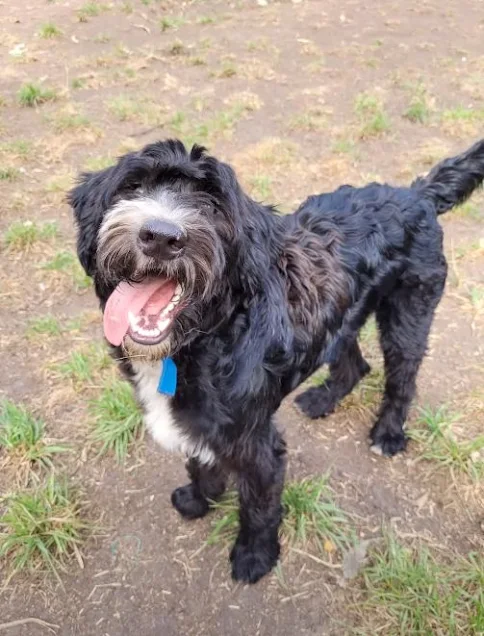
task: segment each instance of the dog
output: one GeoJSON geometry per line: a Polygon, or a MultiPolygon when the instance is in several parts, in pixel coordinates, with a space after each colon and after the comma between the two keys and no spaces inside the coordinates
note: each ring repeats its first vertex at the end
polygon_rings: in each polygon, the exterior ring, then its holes
{"type": "Polygon", "coordinates": [[[376,314],[385,370],[384,396],[370,438],[374,450],[389,457],[405,449],[404,423],[415,391],[417,372],[424,356],[434,313],[444,290],[447,268],[442,248],[443,233],[436,217],[466,200],[484,179],[484,139],[457,157],[446,160],[408,187],[373,184],[357,189],[346,184],[332,193],[310,196],[293,215],[281,215],[272,207],[255,202],[241,189],[233,169],[196,145],[188,151],[178,139],[157,142],[121,157],[114,166],[98,172],[82,174],[68,197],[78,230],[77,250],[80,262],[93,281],[103,314],[105,335],[124,375],[131,381],[144,412],[146,426],[160,444],[186,454],[190,483],[172,492],[172,504],[185,519],[202,518],[224,491],[228,474],[235,472],[238,486],[240,529],[230,555],[233,579],[254,584],[275,566],[280,552],[278,532],[283,512],[281,501],[285,469],[286,444],[272,419],[282,400],[324,363],[329,365],[329,377],[322,386],[309,388],[295,399],[300,410],[311,418],[326,417],[370,369],[358,346],[357,333],[371,314],[376,314]]]}

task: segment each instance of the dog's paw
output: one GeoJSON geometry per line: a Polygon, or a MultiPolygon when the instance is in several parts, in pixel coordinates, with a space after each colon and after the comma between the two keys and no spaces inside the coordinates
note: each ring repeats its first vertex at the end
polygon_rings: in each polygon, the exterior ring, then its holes
{"type": "Polygon", "coordinates": [[[186,519],[193,519],[200,518],[206,515],[209,510],[209,504],[202,496],[194,491],[193,483],[176,489],[172,493],[171,498],[172,504],[179,513],[186,519]]]}
{"type": "Polygon", "coordinates": [[[324,386],[320,387],[313,387],[298,395],[295,399],[295,403],[296,405],[302,413],[312,419],[325,417],[334,411],[336,404],[330,390],[324,386]]]}
{"type": "Polygon", "coordinates": [[[259,580],[265,575],[270,572],[277,562],[279,557],[280,549],[279,540],[274,541],[260,542],[256,545],[245,545],[237,541],[232,550],[230,557],[232,564],[232,578],[236,581],[253,584],[259,580]]]}
{"type": "Polygon", "coordinates": [[[377,430],[373,430],[370,435],[371,445],[370,450],[376,454],[383,456],[391,457],[397,454],[397,453],[405,451],[408,441],[403,432],[394,433],[386,431],[378,432],[377,430]]]}

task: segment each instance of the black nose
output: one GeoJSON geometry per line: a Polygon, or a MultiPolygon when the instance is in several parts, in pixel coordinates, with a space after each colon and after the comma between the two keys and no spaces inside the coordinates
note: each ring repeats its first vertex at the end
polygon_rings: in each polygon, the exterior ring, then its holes
{"type": "Polygon", "coordinates": [[[153,219],[146,222],[139,231],[139,243],[141,251],[147,256],[152,257],[157,257],[164,260],[170,260],[180,255],[186,243],[186,238],[181,228],[175,224],[166,221],[153,219]]]}

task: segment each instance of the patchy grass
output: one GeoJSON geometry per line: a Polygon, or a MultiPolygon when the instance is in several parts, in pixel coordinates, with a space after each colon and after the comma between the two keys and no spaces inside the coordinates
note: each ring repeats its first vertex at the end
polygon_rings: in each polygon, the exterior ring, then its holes
{"type": "Polygon", "coordinates": [[[25,407],[8,400],[3,400],[0,404],[0,449],[4,448],[10,458],[18,467],[18,478],[27,483],[31,468],[53,468],[52,460],[54,455],[69,450],[64,446],[45,443],[44,437],[45,426],[43,421],[33,417],[25,407]]]}
{"type": "Polygon", "coordinates": [[[96,171],[103,170],[115,164],[116,160],[112,156],[108,155],[109,156],[104,156],[90,157],[85,161],[84,168],[89,171],[96,171]]]}
{"type": "Polygon", "coordinates": [[[336,154],[341,154],[346,155],[344,154],[352,155],[357,152],[357,147],[353,139],[347,138],[342,138],[335,141],[332,145],[332,152],[336,154]]]}
{"type": "Polygon", "coordinates": [[[250,183],[251,191],[251,195],[261,201],[268,201],[272,196],[272,179],[267,175],[260,174],[251,178],[250,183]]]}
{"type": "Polygon", "coordinates": [[[28,159],[31,155],[34,149],[33,143],[27,140],[19,139],[0,144],[0,156],[3,158],[7,158],[10,160],[18,159],[19,158],[24,159],[28,159]]]}
{"type": "Polygon", "coordinates": [[[196,21],[198,25],[207,25],[214,24],[218,21],[217,20],[214,16],[205,15],[203,16],[199,16],[196,21]]]}
{"type": "Polygon", "coordinates": [[[92,127],[90,120],[84,115],[71,109],[65,109],[53,115],[50,119],[55,130],[55,131],[59,133],[84,129],[92,127]]]}
{"type": "Polygon", "coordinates": [[[121,121],[136,121],[145,124],[156,125],[165,123],[165,109],[162,105],[147,99],[134,99],[124,96],[119,96],[107,102],[107,107],[110,112],[121,121]]]}
{"type": "Polygon", "coordinates": [[[452,472],[457,471],[465,474],[474,479],[480,479],[484,474],[484,434],[470,441],[461,441],[457,439],[452,429],[453,425],[461,418],[459,414],[450,412],[444,407],[433,409],[428,407],[421,410],[416,423],[422,428],[412,428],[408,433],[410,438],[417,442],[420,446],[422,459],[437,463],[439,466],[449,468],[452,472]]]}
{"type": "Polygon", "coordinates": [[[429,107],[427,95],[425,87],[423,85],[419,84],[412,89],[413,96],[411,96],[409,104],[403,116],[412,123],[416,123],[425,124],[429,121],[431,112],[429,107]]]}
{"type": "Polygon", "coordinates": [[[311,108],[303,112],[296,115],[290,119],[288,126],[290,130],[299,130],[307,132],[319,132],[326,129],[328,126],[328,115],[323,109],[315,107],[317,108],[311,108]]]}
{"type": "Polygon", "coordinates": [[[188,51],[182,41],[178,39],[176,39],[169,45],[167,50],[170,55],[175,56],[179,56],[187,54],[188,51]]]}
{"type": "Polygon", "coordinates": [[[48,241],[56,237],[58,233],[58,226],[55,222],[41,224],[31,221],[25,221],[21,222],[15,222],[10,225],[5,233],[4,238],[5,244],[11,251],[26,251],[38,242],[48,241]]]}
{"type": "Polygon", "coordinates": [[[170,30],[176,30],[185,24],[186,24],[186,19],[181,16],[166,16],[161,19],[159,23],[161,31],[164,32],[170,30]]]}
{"type": "Polygon", "coordinates": [[[361,329],[358,338],[361,343],[369,347],[373,347],[378,345],[378,328],[375,317],[373,316],[367,320],[367,321],[361,329]]]}
{"type": "Polygon", "coordinates": [[[11,167],[7,167],[5,168],[0,168],[0,181],[8,181],[10,182],[15,181],[19,178],[20,174],[20,172],[17,168],[11,167]]]}
{"type": "Polygon", "coordinates": [[[484,203],[478,204],[472,201],[468,201],[457,207],[452,210],[452,216],[458,216],[464,218],[469,218],[476,221],[482,221],[484,216],[484,203]]]}
{"type": "Polygon", "coordinates": [[[360,139],[366,139],[382,135],[390,130],[390,122],[379,97],[369,93],[361,93],[356,98],[354,108],[360,122],[359,135],[360,139]]]}
{"type": "Polygon", "coordinates": [[[385,378],[383,369],[375,366],[371,369],[370,373],[363,378],[353,390],[341,403],[341,407],[347,409],[362,409],[366,411],[373,410],[380,401],[384,388],[385,378]]]}
{"type": "Polygon", "coordinates": [[[113,453],[119,462],[124,460],[133,444],[143,435],[142,415],[136,403],[131,386],[127,382],[120,380],[115,380],[104,387],[100,396],[91,403],[91,411],[93,418],[93,431],[91,437],[92,441],[99,447],[99,454],[113,453]]]}
{"type": "Polygon", "coordinates": [[[108,102],[108,110],[121,121],[126,121],[140,114],[142,107],[139,102],[127,97],[118,96],[108,102]]]}
{"type": "Polygon", "coordinates": [[[237,75],[238,71],[237,65],[233,61],[229,60],[224,62],[223,61],[221,68],[214,70],[210,72],[210,76],[214,78],[223,79],[231,78],[237,75]]]}
{"type": "Polygon", "coordinates": [[[446,110],[442,113],[441,124],[444,132],[456,136],[465,136],[477,134],[482,126],[484,119],[484,108],[476,109],[466,108],[462,106],[458,106],[454,108],[446,110]]]}
{"type": "MultiPolygon", "coordinates": [[[[282,501],[285,512],[281,527],[281,539],[293,547],[300,546],[304,547],[311,546],[317,547],[318,551],[330,553],[351,543],[351,536],[348,517],[334,502],[332,492],[327,483],[327,476],[288,482],[283,490],[282,501]]],[[[207,540],[208,544],[231,541],[235,538],[239,527],[238,500],[236,493],[230,492],[219,502],[213,502],[212,507],[222,515],[212,521],[212,530],[207,540]]]]}
{"type": "Polygon", "coordinates": [[[101,372],[111,367],[112,362],[108,352],[105,348],[98,345],[93,345],[83,350],[71,352],[67,360],[54,366],[54,368],[61,378],[71,380],[78,388],[84,388],[88,385],[93,385],[101,372]]]}
{"type": "Polygon", "coordinates": [[[217,139],[221,137],[226,139],[230,139],[237,123],[258,107],[255,103],[248,98],[246,99],[242,98],[238,100],[234,100],[226,110],[222,110],[217,113],[210,119],[203,123],[194,123],[186,117],[184,112],[179,111],[173,115],[169,123],[170,128],[180,137],[188,148],[195,143],[212,143],[217,139]]]}
{"type": "Polygon", "coordinates": [[[52,22],[49,22],[42,25],[39,31],[39,36],[44,39],[51,39],[59,37],[62,35],[62,31],[52,22]]]}
{"type": "Polygon", "coordinates": [[[328,485],[328,476],[307,478],[299,481],[288,482],[284,489],[282,499],[285,513],[282,524],[282,532],[288,541],[290,545],[315,543],[321,551],[333,552],[327,542],[340,549],[349,544],[348,516],[334,503],[332,491],[328,485]]]}
{"type": "Polygon", "coordinates": [[[99,16],[100,14],[108,9],[108,5],[94,1],[90,2],[86,2],[77,12],[78,18],[80,22],[87,22],[91,18],[99,16]]]}
{"type": "Polygon", "coordinates": [[[69,251],[64,250],[56,253],[52,259],[43,264],[42,268],[45,270],[59,272],[69,277],[77,291],[81,291],[90,288],[92,285],[92,279],[87,275],[77,259],[76,255],[69,251]]]}
{"type": "Polygon", "coordinates": [[[73,78],[71,82],[71,88],[74,90],[78,90],[82,89],[86,87],[87,82],[86,78],[82,77],[76,77],[78,78],[73,78]]]}
{"type": "Polygon", "coordinates": [[[27,329],[26,334],[28,338],[34,338],[41,335],[52,336],[57,336],[62,333],[62,329],[58,319],[54,316],[49,315],[31,320],[27,329]]]}
{"type": "Polygon", "coordinates": [[[38,106],[46,102],[55,100],[57,97],[56,91],[52,89],[43,87],[38,84],[32,83],[27,83],[22,85],[18,92],[17,97],[21,106],[28,107],[33,107],[38,106]]]}
{"type": "Polygon", "coordinates": [[[72,557],[76,556],[78,562],[82,563],[79,547],[83,542],[90,527],[88,523],[82,519],[82,506],[79,493],[69,487],[67,483],[58,479],[52,474],[47,482],[32,490],[16,493],[4,499],[5,510],[0,519],[0,558],[8,564],[8,580],[21,571],[38,572],[52,571],[60,581],[59,571],[65,570],[72,557]]]}
{"type": "Polygon", "coordinates": [[[484,632],[484,563],[480,555],[470,555],[467,559],[456,558],[451,562],[440,563],[423,544],[413,548],[401,546],[393,537],[389,537],[383,550],[373,552],[371,564],[363,570],[364,600],[358,602],[357,608],[364,625],[368,622],[372,633],[380,633],[402,635],[412,634],[450,636],[475,636],[484,632]]]}

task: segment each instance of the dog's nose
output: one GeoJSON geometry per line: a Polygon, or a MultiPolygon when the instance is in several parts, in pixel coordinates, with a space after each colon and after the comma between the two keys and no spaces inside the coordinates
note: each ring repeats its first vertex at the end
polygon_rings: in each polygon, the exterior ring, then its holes
{"type": "Polygon", "coordinates": [[[139,243],[141,251],[147,256],[152,257],[157,257],[164,260],[170,260],[180,255],[186,243],[186,238],[181,228],[175,224],[166,221],[153,219],[146,222],[139,231],[139,243]]]}

